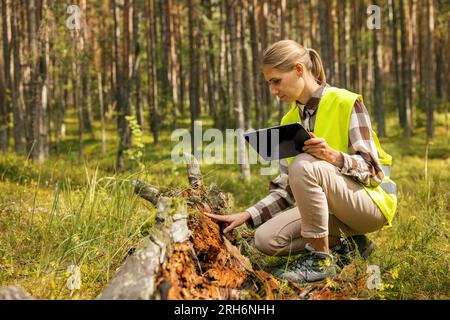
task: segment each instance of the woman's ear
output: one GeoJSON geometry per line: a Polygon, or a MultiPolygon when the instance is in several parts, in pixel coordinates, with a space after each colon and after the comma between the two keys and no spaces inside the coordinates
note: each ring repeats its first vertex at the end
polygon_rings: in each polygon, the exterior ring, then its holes
{"type": "Polygon", "coordinates": [[[304,73],[303,65],[301,63],[297,63],[295,66],[296,73],[299,77],[303,77],[303,71],[304,73]]]}

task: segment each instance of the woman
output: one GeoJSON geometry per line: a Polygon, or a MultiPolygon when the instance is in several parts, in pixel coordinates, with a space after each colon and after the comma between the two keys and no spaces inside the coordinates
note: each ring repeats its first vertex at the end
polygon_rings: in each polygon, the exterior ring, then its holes
{"type": "Polygon", "coordinates": [[[334,258],[329,248],[341,244],[340,236],[357,236],[367,239],[364,235],[390,225],[396,210],[395,184],[389,179],[391,157],[382,150],[375,134],[372,130],[368,113],[363,102],[362,96],[343,89],[332,87],[327,84],[321,58],[315,50],[306,48],[291,40],[282,40],[268,47],[263,54],[263,72],[272,94],[291,104],[291,108],[282,119],[281,125],[299,121],[310,131],[311,138],[306,142],[302,153],[294,158],[280,160],[280,175],[271,181],[270,194],[255,205],[240,213],[224,216],[208,214],[210,218],[228,223],[225,233],[246,222],[256,228],[255,245],[261,251],[270,255],[288,255],[306,250],[310,253],[287,270],[277,270],[279,278],[300,282],[321,280],[336,275],[334,258]]]}

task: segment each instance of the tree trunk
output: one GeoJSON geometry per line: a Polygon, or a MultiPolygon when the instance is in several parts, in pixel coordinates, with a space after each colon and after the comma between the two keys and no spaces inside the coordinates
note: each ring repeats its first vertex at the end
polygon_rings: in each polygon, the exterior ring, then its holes
{"type": "Polygon", "coordinates": [[[135,109],[136,119],[142,131],[143,129],[144,121],[143,117],[143,113],[141,99],[141,81],[140,70],[139,70],[141,58],[140,53],[140,39],[139,24],[141,20],[142,10],[140,1],[134,0],[132,6],[133,6],[132,21],[132,35],[133,57],[132,80],[134,88],[133,94],[135,95],[135,109]]]}
{"type": "MultiPolygon", "coordinates": [[[[189,49],[190,71],[189,92],[190,114],[191,136],[192,138],[194,134],[194,123],[199,115],[200,105],[200,99],[199,95],[200,91],[200,79],[199,54],[198,39],[199,37],[198,32],[198,27],[197,23],[198,17],[196,13],[196,0],[189,0],[188,5],[188,13],[189,35],[189,43],[190,51],[189,49]]],[[[191,145],[192,153],[194,154],[198,153],[194,149],[194,139],[191,139],[191,145]]]]}
{"type": "Polygon", "coordinates": [[[257,128],[261,128],[263,125],[263,113],[261,109],[261,87],[264,85],[261,80],[260,61],[260,51],[259,42],[256,23],[255,18],[256,14],[255,10],[257,6],[256,0],[250,0],[249,3],[249,16],[250,33],[252,56],[253,89],[254,95],[254,99],[253,100],[254,104],[257,128]]]}
{"type": "Polygon", "coordinates": [[[405,10],[403,0],[399,0],[399,8],[401,41],[400,48],[401,46],[401,89],[399,109],[399,118],[401,127],[404,128],[405,136],[409,137],[408,130],[406,126],[406,113],[409,96],[407,92],[408,84],[408,64],[409,60],[406,54],[407,49],[406,46],[407,38],[405,16],[405,10]]]}
{"type": "Polygon", "coordinates": [[[252,127],[251,108],[250,95],[249,70],[247,54],[246,39],[246,26],[244,22],[245,14],[246,11],[244,6],[240,12],[240,40],[241,48],[242,66],[241,71],[242,69],[242,92],[244,108],[244,122],[247,129],[252,127]]]}
{"type": "MultiPolygon", "coordinates": [[[[33,144],[31,153],[33,161],[41,163],[47,159],[48,155],[48,137],[46,116],[47,112],[47,75],[46,56],[48,53],[48,37],[46,23],[47,25],[46,17],[41,27],[41,2],[32,0],[28,2],[29,8],[29,19],[30,29],[31,51],[33,55],[32,72],[31,80],[32,82],[32,95],[33,99],[32,104],[32,130],[33,144]],[[39,32],[42,32],[44,40],[39,41],[39,32]]],[[[46,8],[46,0],[43,0],[43,8],[46,8]]]]}
{"type": "Polygon", "coordinates": [[[418,0],[417,6],[419,9],[417,13],[417,21],[418,25],[417,30],[417,45],[418,79],[417,85],[418,91],[418,105],[426,112],[424,109],[425,105],[424,90],[425,86],[424,79],[425,72],[424,51],[424,41],[425,37],[424,30],[426,30],[425,22],[423,18],[424,12],[423,13],[424,4],[424,0],[418,0]]]}
{"type": "Polygon", "coordinates": [[[351,26],[350,30],[351,42],[351,53],[352,59],[350,69],[350,86],[354,92],[358,91],[358,62],[359,58],[358,41],[358,25],[357,21],[358,21],[357,17],[358,13],[357,6],[357,0],[351,0],[350,6],[351,10],[351,26]]]}
{"type": "Polygon", "coordinates": [[[227,13],[228,27],[230,34],[231,65],[233,84],[233,103],[235,112],[236,124],[237,128],[241,131],[237,134],[238,152],[238,160],[241,165],[241,172],[244,179],[249,181],[250,175],[250,169],[248,161],[246,145],[242,134],[245,130],[244,117],[244,113],[241,96],[241,83],[238,70],[240,64],[238,60],[238,46],[236,36],[236,20],[235,9],[233,4],[233,0],[227,0],[227,13]]]}
{"type": "Polygon", "coordinates": [[[18,17],[16,13],[15,5],[11,5],[10,9],[11,11],[11,18],[12,50],[13,54],[12,75],[11,77],[12,81],[11,88],[13,108],[14,136],[14,149],[17,154],[21,154],[24,153],[26,145],[25,118],[25,105],[22,97],[21,100],[22,76],[21,77],[22,72],[20,56],[20,40],[17,22],[18,17]]]}
{"type": "MultiPolygon", "coordinates": [[[[259,13],[258,17],[259,21],[259,32],[260,36],[261,50],[264,51],[268,46],[268,30],[266,20],[269,14],[268,9],[268,5],[267,0],[263,0],[256,3],[260,3],[259,13]]],[[[267,85],[263,84],[262,87],[262,98],[263,104],[261,109],[262,109],[263,114],[262,118],[263,126],[265,126],[270,118],[271,106],[271,100],[270,93],[269,89],[267,85]]]]}
{"type": "Polygon", "coordinates": [[[2,9],[1,13],[2,19],[2,24],[3,56],[0,60],[0,70],[4,70],[4,72],[1,71],[0,80],[0,130],[0,149],[2,152],[6,152],[8,147],[9,133],[9,126],[8,115],[10,108],[10,97],[9,88],[11,87],[10,76],[10,33],[11,17],[9,14],[8,6],[12,6],[12,4],[5,0],[2,0],[2,9]]]}
{"type": "Polygon", "coordinates": [[[434,136],[434,84],[433,78],[434,66],[434,43],[433,39],[434,27],[434,13],[433,0],[426,0],[426,55],[429,59],[429,63],[425,70],[425,86],[426,108],[426,126],[427,138],[430,139],[434,136]]]}
{"type": "Polygon", "coordinates": [[[385,136],[385,124],[383,103],[382,94],[382,80],[380,71],[380,67],[382,63],[381,58],[381,48],[379,44],[380,40],[379,39],[381,30],[372,29],[373,39],[373,62],[374,84],[374,97],[376,114],[377,124],[377,134],[380,138],[385,136]]]}
{"type": "Polygon", "coordinates": [[[183,20],[184,14],[182,6],[178,6],[177,15],[177,30],[178,30],[176,38],[177,43],[177,47],[180,53],[177,58],[178,58],[178,76],[180,80],[179,83],[179,108],[180,112],[183,117],[185,116],[185,78],[183,58],[182,49],[183,51],[183,39],[184,33],[183,20]]]}
{"type": "Polygon", "coordinates": [[[103,83],[102,76],[101,72],[98,72],[97,76],[98,86],[99,103],[100,111],[101,131],[101,147],[103,156],[106,152],[106,132],[104,104],[103,93],[103,83]]]}
{"type": "Polygon", "coordinates": [[[155,9],[155,0],[148,0],[148,33],[149,37],[148,52],[147,51],[148,59],[148,67],[149,89],[149,93],[148,102],[150,106],[150,126],[153,136],[153,141],[156,145],[159,141],[159,117],[157,95],[158,92],[157,87],[156,60],[156,32],[155,9]]]}
{"type": "Polygon", "coordinates": [[[89,67],[90,62],[88,60],[90,56],[89,49],[89,25],[87,19],[88,12],[86,0],[81,0],[81,10],[84,14],[81,15],[81,28],[80,32],[81,42],[80,55],[81,89],[82,90],[81,103],[83,115],[82,117],[83,121],[84,130],[86,130],[92,138],[94,136],[93,127],[93,116],[91,103],[90,90],[90,86],[89,67]]]}
{"type": "Polygon", "coordinates": [[[178,104],[179,104],[178,99],[178,81],[177,66],[176,68],[178,58],[177,55],[175,35],[175,30],[173,8],[173,0],[167,0],[167,11],[168,19],[170,56],[169,64],[169,68],[170,82],[172,90],[172,95],[171,99],[172,103],[173,121],[172,126],[174,129],[177,128],[178,104]]]}
{"type": "Polygon", "coordinates": [[[227,87],[228,89],[229,84],[227,76],[228,72],[227,69],[228,63],[227,65],[226,34],[225,29],[226,19],[224,6],[224,2],[220,2],[220,20],[219,43],[219,63],[218,61],[219,70],[217,80],[219,95],[219,108],[218,112],[219,116],[219,126],[221,129],[225,129],[229,118],[228,114],[229,104],[229,97],[227,87]]]}
{"type": "MultiPolygon", "coordinates": [[[[6,103],[6,92],[7,90],[3,72],[0,72],[0,150],[3,152],[7,152],[8,143],[7,134],[6,135],[7,129],[7,117],[8,115],[6,103]]],[[[4,70],[3,58],[0,54],[0,70],[4,70]]]]}
{"type": "Polygon", "coordinates": [[[409,86],[408,90],[409,92],[410,110],[407,109],[407,129],[411,136],[414,132],[414,110],[416,91],[416,82],[417,84],[416,75],[416,65],[414,57],[415,55],[415,44],[414,35],[415,25],[416,9],[416,5],[415,0],[409,0],[410,17],[409,22],[409,62],[410,66],[409,75],[409,86]]]}
{"type": "Polygon", "coordinates": [[[161,52],[160,58],[162,62],[160,65],[160,70],[158,74],[161,84],[159,95],[159,100],[161,108],[168,111],[172,106],[170,105],[171,101],[170,95],[172,94],[171,86],[169,80],[169,68],[168,64],[169,60],[169,52],[170,40],[168,27],[169,21],[167,11],[167,0],[162,0],[156,2],[159,6],[159,15],[155,16],[160,18],[160,34],[161,52]]]}
{"type": "MultiPolygon", "coordinates": [[[[126,125],[124,116],[124,91],[123,87],[124,83],[123,74],[123,69],[121,69],[121,62],[124,66],[127,61],[121,61],[119,52],[121,41],[120,39],[119,8],[116,3],[116,0],[112,0],[113,13],[114,19],[114,51],[115,73],[115,96],[117,112],[117,126],[119,138],[119,143],[116,161],[116,170],[121,172],[124,168],[124,164],[123,153],[125,149],[125,131],[126,125]]],[[[125,17],[125,7],[129,5],[129,1],[127,1],[124,8],[124,19],[125,17]]],[[[124,28],[127,28],[124,22],[124,28]]],[[[126,46],[122,43],[122,47],[126,46]]],[[[124,56],[122,51],[122,53],[122,59],[124,56]]]]}
{"type": "Polygon", "coordinates": [[[403,103],[402,98],[403,98],[402,94],[399,89],[401,86],[401,79],[399,75],[398,60],[398,52],[397,29],[397,14],[396,1],[392,0],[389,0],[389,18],[391,26],[392,38],[391,44],[392,56],[392,67],[394,78],[394,94],[393,101],[399,101],[398,106],[399,123],[403,128],[403,103]]]}
{"type": "MultiPolygon", "coordinates": [[[[285,21],[284,23],[285,18],[286,4],[286,0],[281,0],[279,3],[278,9],[279,21],[280,35],[280,39],[278,40],[282,40],[285,39],[285,21]]],[[[282,118],[284,114],[284,105],[282,100],[278,100],[278,113],[277,122],[280,123],[282,118]]]]}
{"type": "Polygon", "coordinates": [[[311,41],[311,47],[315,49],[316,48],[317,48],[317,12],[316,7],[317,9],[317,0],[310,0],[309,3],[309,15],[310,19],[309,28],[309,33],[311,41]]]}
{"type": "MultiPolygon", "coordinates": [[[[208,99],[209,110],[214,122],[214,127],[219,127],[219,119],[217,109],[216,107],[217,103],[215,96],[216,96],[215,73],[216,73],[215,65],[214,42],[214,34],[212,29],[208,29],[207,40],[208,44],[205,48],[205,54],[208,64],[206,70],[206,79],[208,99]]],[[[206,13],[206,17],[211,21],[213,21],[212,8],[211,0],[204,0],[204,6],[206,13]]]]}
{"type": "Polygon", "coordinates": [[[74,105],[77,110],[79,132],[78,130],[78,139],[79,144],[78,155],[78,159],[80,163],[84,160],[84,118],[82,92],[82,84],[81,65],[83,45],[83,39],[78,30],[74,30],[74,35],[73,42],[75,43],[73,55],[72,66],[73,70],[72,83],[73,99],[74,105]]]}
{"type": "Polygon", "coordinates": [[[331,12],[330,3],[326,1],[319,1],[319,5],[318,9],[319,13],[319,19],[320,41],[320,48],[322,59],[324,65],[326,77],[328,83],[332,83],[333,79],[334,67],[333,51],[332,34],[332,29],[331,12]]]}
{"type": "Polygon", "coordinates": [[[339,76],[339,86],[343,88],[347,87],[347,83],[346,81],[347,77],[346,66],[347,65],[346,60],[347,59],[346,54],[346,21],[348,18],[346,14],[346,8],[347,0],[337,1],[338,21],[337,26],[338,24],[338,56],[339,64],[338,62],[339,76]]]}

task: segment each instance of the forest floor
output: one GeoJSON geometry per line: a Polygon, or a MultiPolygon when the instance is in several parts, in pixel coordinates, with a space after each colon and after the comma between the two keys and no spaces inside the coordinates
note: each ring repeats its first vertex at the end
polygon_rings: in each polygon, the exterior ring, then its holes
{"type": "MultiPolygon", "coordinates": [[[[84,148],[85,162],[79,163],[77,150],[76,121],[69,119],[66,137],[60,144],[59,156],[52,156],[45,164],[39,165],[11,153],[0,156],[0,286],[18,285],[38,299],[94,299],[105,287],[128,252],[141,238],[141,228],[151,217],[150,205],[133,194],[132,180],[141,179],[162,188],[182,189],[188,187],[185,164],[174,164],[170,158],[171,149],[177,142],[170,141],[170,130],[162,131],[160,145],[154,146],[148,132],[144,136],[143,157],[139,163],[127,159],[128,169],[119,175],[113,171],[117,145],[112,120],[108,129],[107,151],[103,156],[99,140],[100,132],[96,122],[93,136],[87,135],[84,148]],[[70,265],[79,266],[81,273],[81,288],[71,291],[66,284],[72,275],[68,270],[70,265]]],[[[369,234],[378,247],[367,260],[357,258],[347,270],[352,270],[352,274],[368,276],[368,266],[379,266],[381,280],[381,288],[368,290],[364,282],[355,285],[342,276],[328,282],[326,286],[334,297],[369,299],[449,299],[450,285],[449,241],[450,183],[450,145],[443,115],[437,115],[435,122],[435,137],[426,148],[424,127],[418,127],[413,138],[405,140],[392,117],[387,120],[388,137],[381,139],[384,149],[394,157],[392,177],[399,187],[399,207],[392,228],[369,234]]],[[[221,190],[232,194],[234,199],[233,212],[239,212],[254,204],[267,194],[270,179],[275,176],[260,175],[261,164],[251,166],[252,178],[248,183],[241,180],[239,165],[201,164],[205,184],[215,183],[221,190]]],[[[253,231],[244,226],[237,229],[241,247],[254,266],[260,268],[274,263],[274,258],[262,255],[252,245],[250,240],[253,231]]],[[[179,125],[188,127],[186,120],[179,125]]],[[[209,122],[205,119],[205,128],[209,122]]]]}

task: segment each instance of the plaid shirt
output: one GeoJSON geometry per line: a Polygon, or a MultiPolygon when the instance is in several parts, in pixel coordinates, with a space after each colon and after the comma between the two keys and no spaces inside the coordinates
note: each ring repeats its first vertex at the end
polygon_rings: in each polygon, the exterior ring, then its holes
{"type": "MultiPolygon", "coordinates": [[[[374,142],[372,136],[371,124],[368,112],[361,100],[356,99],[351,115],[349,130],[349,135],[348,154],[342,153],[344,160],[343,168],[339,170],[343,174],[351,177],[365,186],[376,187],[382,182],[384,175],[379,163],[377,150],[374,142]]],[[[279,164],[280,174],[270,182],[269,190],[269,194],[252,207],[245,210],[250,213],[252,219],[248,220],[248,225],[255,228],[273,217],[282,211],[290,208],[295,205],[295,200],[289,185],[288,178],[288,164],[286,159],[280,159],[279,164]]],[[[302,106],[297,100],[297,104],[303,124],[308,130],[313,131],[319,103],[324,94],[330,86],[326,85],[320,87],[312,96],[306,104],[302,106]]]]}

